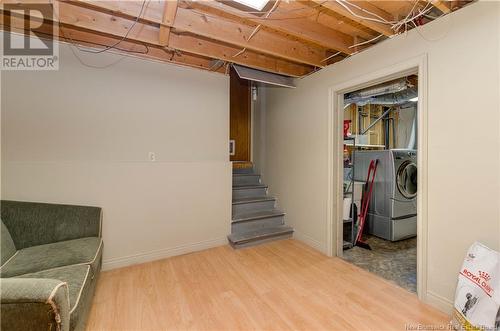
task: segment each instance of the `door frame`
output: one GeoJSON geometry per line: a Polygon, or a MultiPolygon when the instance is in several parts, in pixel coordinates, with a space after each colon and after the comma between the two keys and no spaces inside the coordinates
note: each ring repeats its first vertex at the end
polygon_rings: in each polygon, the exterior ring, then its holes
{"type": "Polygon", "coordinates": [[[428,142],[427,138],[428,126],[428,83],[427,53],[379,70],[330,87],[329,92],[328,133],[328,190],[327,213],[327,255],[342,257],[343,251],[342,243],[343,231],[343,214],[342,210],[343,202],[343,124],[344,108],[343,97],[345,93],[368,87],[410,74],[418,74],[418,96],[417,113],[419,125],[417,129],[418,135],[417,144],[418,154],[417,167],[418,165],[417,188],[419,193],[417,201],[417,294],[421,300],[426,301],[427,293],[428,271],[427,265],[428,253],[428,161],[428,142]]]}

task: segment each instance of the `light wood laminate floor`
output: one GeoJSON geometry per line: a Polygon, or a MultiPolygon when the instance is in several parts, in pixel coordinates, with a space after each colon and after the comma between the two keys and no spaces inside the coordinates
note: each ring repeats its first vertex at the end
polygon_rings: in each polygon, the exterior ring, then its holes
{"type": "Polygon", "coordinates": [[[409,325],[447,325],[448,316],[420,302],[415,295],[366,271],[337,258],[329,258],[299,241],[293,240],[283,240],[245,249],[235,250],[226,245],[203,251],[101,273],[90,316],[87,331],[102,330],[404,330],[409,325]]]}

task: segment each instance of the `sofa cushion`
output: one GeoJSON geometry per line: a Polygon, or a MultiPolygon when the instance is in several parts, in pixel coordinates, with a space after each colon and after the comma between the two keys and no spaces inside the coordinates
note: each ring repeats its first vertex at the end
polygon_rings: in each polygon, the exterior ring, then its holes
{"type": "Polygon", "coordinates": [[[0,266],[7,262],[16,252],[17,251],[9,231],[3,222],[2,220],[1,222],[1,226],[0,233],[1,237],[0,239],[1,243],[0,252],[1,253],[0,266]]]}
{"type": "Polygon", "coordinates": [[[87,237],[101,237],[102,208],[94,207],[41,203],[0,200],[0,206],[1,218],[9,230],[17,249],[20,249],[57,242],[87,237]]]}
{"type": "Polygon", "coordinates": [[[94,274],[96,261],[100,258],[102,247],[102,239],[97,237],[83,238],[30,247],[19,250],[13,258],[0,268],[1,277],[11,277],[61,267],[77,264],[90,264],[94,274]]]}
{"type": "Polygon", "coordinates": [[[91,289],[93,278],[90,265],[72,265],[70,266],[48,270],[16,276],[16,278],[36,278],[55,279],[67,283],[69,292],[70,316],[70,329],[73,330],[78,323],[78,319],[82,316],[81,311],[88,308],[84,306],[89,303],[84,302],[83,298],[87,296],[87,292],[91,289]]]}

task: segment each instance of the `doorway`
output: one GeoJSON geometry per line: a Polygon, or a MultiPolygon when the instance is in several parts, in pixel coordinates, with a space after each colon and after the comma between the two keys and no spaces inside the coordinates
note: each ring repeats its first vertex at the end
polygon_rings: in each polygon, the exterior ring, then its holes
{"type": "Polygon", "coordinates": [[[238,164],[243,166],[247,164],[251,164],[251,82],[248,80],[240,78],[232,67],[230,70],[230,87],[229,91],[230,97],[230,160],[234,164],[238,164]]]}
{"type": "MultiPolygon", "coordinates": [[[[427,79],[427,57],[423,55],[418,57],[388,68],[366,75],[338,85],[331,88],[331,96],[329,130],[329,163],[328,167],[331,180],[329,184],[329,191],[331,199],[328,204],[328,212],[327,223],[330,235],[327,240],[328,248],[333,256],[343,257],[347,254],[344,250],[344,214],[343,210],[344,202],[344,134],[343,130],[344,116],[344,96],[363,89],[414,75],[418,78],[418,88],[414,100],[417,110],[415,118],[417,126],[413,137],[418,155],[411,166],[407,164],[399,173],[401,184],[399,189],[407,189],[406,196],[412,199],[412,184],[417,188],[417,198],[412,202],[416,208],[416,239],[413,235],[415,257],[413,267],[416,271],[413,282],[413,289],[423,301],[426,297],[427,253],[427,149],[426,131],[427,127],[426,103],[427,79]],[[418,168],[417,174],[413,171],[418,168]]],[[[364,137],[360,137],[354,143],[370,145],[377,145],[378,151],[396,149],[392,138],[399,133],[389,125],[378,124],[383,128],[371,135],[371,139],[367,142],[360,141],[364,137]],[[380,137],[389,137],[389,141],[380,137]]],[[[403,235],[399,237],[396,233],[394,238],[385,239],[379,231],[381,227],[374,228],[374,221],[369,226],[367,221],[362,238],[374,247],[378,247],[376,241],[401,243],[412,236],[403,237],[406,230],[402,231],[403,235]]],[[[389,107],[375,110],[373,114],[364,114],[377,117],[377,111],[381,116],[389,107]]],[[[376,118],[366,122],[365,129],[374,122],[376,118]]],[[[382,118],[387,122],[392,120],[385,114],[382,118]]],[[[366,180],[366,174],[361,177],[361,182],[366,180]]],[[[392,196],[393,201],[401,197],[392,196]]],[[[402,217],[409,218],[410,212],[402,217]]]]}
{"type": "Polygon", "coordinates": [[[418,123],[417,125],[418,75],[412,74],[344,94],[344,120],[343,171],[344,175],[343,196],[343,259],[393,282],[410,291],[416,293],[417,238],[417,168],[418,151],[416,142],[418,123]]]}

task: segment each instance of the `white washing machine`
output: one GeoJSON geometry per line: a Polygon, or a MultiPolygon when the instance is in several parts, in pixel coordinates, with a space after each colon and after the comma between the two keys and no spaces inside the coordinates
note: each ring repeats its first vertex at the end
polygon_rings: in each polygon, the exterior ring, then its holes
{"type": "Polygon", "coordinates": [[[417,150],[399,149],[393,150],[356,151],[354,155],[355,169],[355,180],[365,181],[369,165],[371,160],[379,160],[371,199],[366,224],[369,233],[388,240],[395,241],[417,236],[417,150]]]}

